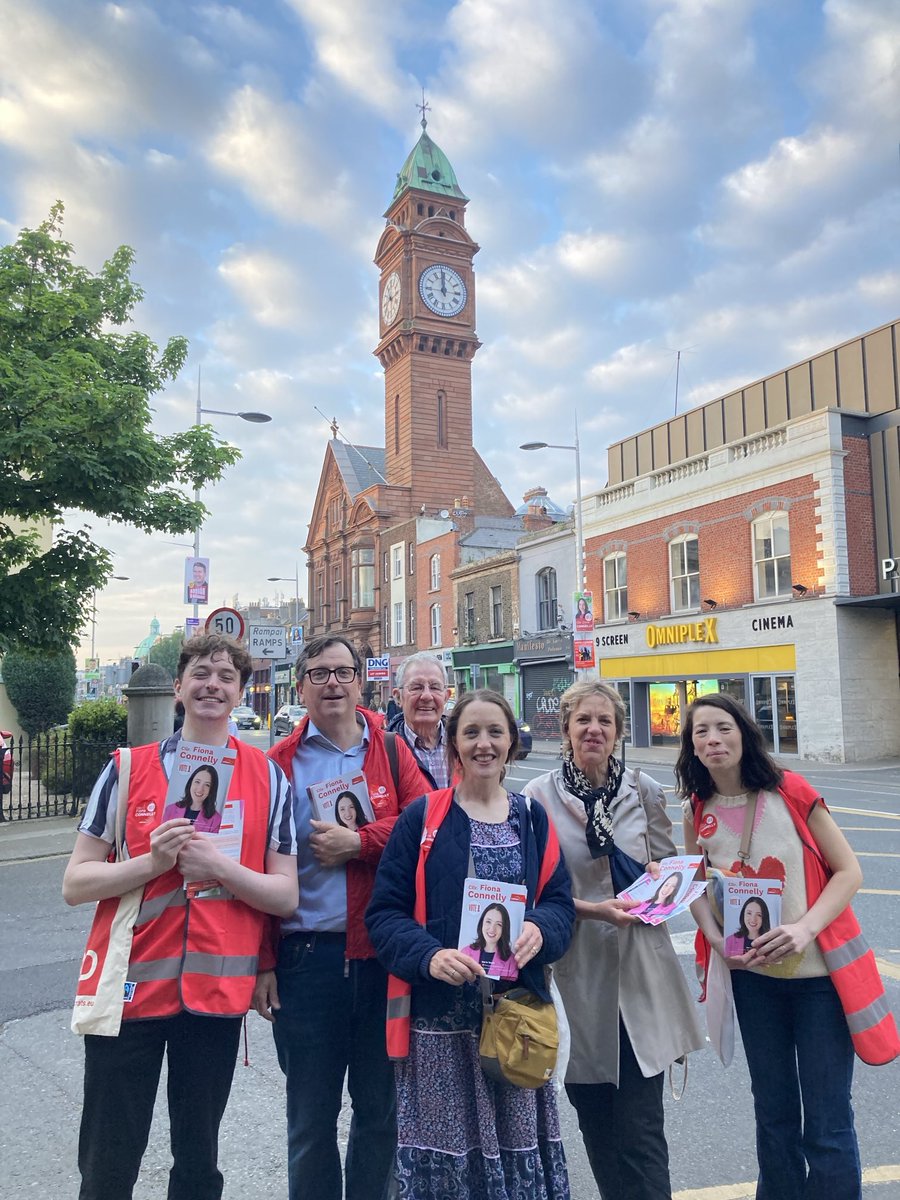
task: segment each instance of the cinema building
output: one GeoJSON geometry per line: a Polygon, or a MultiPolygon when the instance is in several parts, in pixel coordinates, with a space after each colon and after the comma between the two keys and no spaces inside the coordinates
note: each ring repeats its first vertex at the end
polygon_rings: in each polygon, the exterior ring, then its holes
{"type": "Polygon", "coordinates": [[[599,675],[620,689],[629,711],[629,740],[636,746],[676,745],[686,703],[709,691],[725,691],[742,700],[759,721],[775,754],[831,761],[856,761],[900,755],[900,684],[898,680],[898,633],[900,629],[900,324],[896,321],[609,447],[609,487],[585,500],[583,512],[588,579],[594,590],[599,675]]]}

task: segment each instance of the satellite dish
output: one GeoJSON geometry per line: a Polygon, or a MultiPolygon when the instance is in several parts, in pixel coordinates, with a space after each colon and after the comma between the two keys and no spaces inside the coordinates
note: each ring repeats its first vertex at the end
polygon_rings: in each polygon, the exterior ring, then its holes
{"type": "Polygon", "coordinates": [[[449,511],[445,508],[440,510],[439,515],[440,519],[445,519],[449,518],[449,511]]]}

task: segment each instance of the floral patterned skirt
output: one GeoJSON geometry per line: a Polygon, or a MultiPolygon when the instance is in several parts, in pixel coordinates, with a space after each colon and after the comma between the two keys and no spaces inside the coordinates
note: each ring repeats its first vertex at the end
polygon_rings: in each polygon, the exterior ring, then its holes
{"type": "Polygon", "coordinates": [[[438,1021],[412,1020],[409,1057],[396,1066],[398,1109],[397,1194],[405,1200],[569,1200],[570,1195],[565,1157],[560,1134],[555,1085],[551,1082],[536,1091],[490,1080],[482,1070],[479,1053],[481,1006],[475,988],[461,988],[453,1011],[438,1021]]]}

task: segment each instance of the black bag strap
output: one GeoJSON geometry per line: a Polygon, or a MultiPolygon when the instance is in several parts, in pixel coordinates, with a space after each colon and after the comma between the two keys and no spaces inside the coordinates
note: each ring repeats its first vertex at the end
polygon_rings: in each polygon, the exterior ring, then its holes
{"type": "Polygon", "coordinates": [[[396,734],[391,732],[384,732],[384,743],[388,759],[395,792],[399,801],[400,791],[399,764],[398,753],[396,743],[396,734]]]}

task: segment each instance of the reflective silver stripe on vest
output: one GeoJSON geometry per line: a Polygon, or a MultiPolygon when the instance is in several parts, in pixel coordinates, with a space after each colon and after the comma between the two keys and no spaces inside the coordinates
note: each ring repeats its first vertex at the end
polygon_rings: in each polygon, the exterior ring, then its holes
{"type": "Polygon", "coordinates": [[[169,907],[177,907],[186,905],[186,895],[183,887],[179,887],[170,892],[152,897],[142,902],[135,924],[136,928],[156,918],[169,907]]]}
{"type": "Polygon", "coordinates": [[[164,958],[154,960],[133,962],[129,963],[127,978],[129,982],[147,982],[177,979],[181,972],[181,958],[164,958]]]}
{"type": "Polygon", "coordinates": [[[402,996],[388,998],[386,1008],[386,1017],[389,1021],[395,1019],[409,1017],[411,1009],[411,995],[407,994],[402,996]]]}
{"type": "Polygon", "coordinates": [[[848,1026],[851,1034],[860,1034],[876,1026],[891,1012],[888,1005],[886,995],[882,994],[866,1007],[851,1014],[845,1014],[848,1026]]]}
{"type": "Polygon", "coordinates": [[[201,974],[216,977],[236,977],[256,975],[257,969],[257,956],[224,956],[198,952],[188,952],[184,958],[184,973],[201,974]]]}
{"type": "Polygon", "coordinates": [[[830,974],[863,957],[869,950],[869,945],[864,936],[860,933],[845,943],[823,953],[826,966],[830,974]]]}

